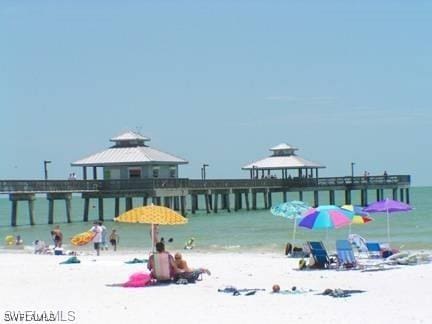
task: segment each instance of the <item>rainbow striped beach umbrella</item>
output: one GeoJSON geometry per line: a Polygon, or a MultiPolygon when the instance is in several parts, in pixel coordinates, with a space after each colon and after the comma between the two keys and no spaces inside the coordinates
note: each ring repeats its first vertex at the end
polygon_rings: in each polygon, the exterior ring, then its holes
{"type": "Polygon", "coordinates": [[[315,230],[318,229],[326,229],[326,241],[328,241],[328,229],[337,229],[351,224],[354,214],[353,212],[339,207],[334,205],[323,205],[315,208],[312,208],[303,214],[303,219],[299,222],[299,226],[315,230]]]}
{"type": "Polygon", "coordinates": [[[311,229],[323,229],[340,228],[351,224],[354,213],[351,211],[332,205],[323,205],[315,208],[312,208],[303,214],[303,219],[299,222],[299,226],[311,229]]]}
{"type": "Polygon", "coordinates": [[[354,213],[354,215],[352,219],[351,224],[349,224],[349,234],[351,234],[351,226],[352,224],[357,225],[361,225],[369,222],[374,220],[373,218],[369,217],[369,213],[364,211],[363,212],[363,207],[358,205],[342,205],[341,208],[344,209],[348,210],[354,213]]]}

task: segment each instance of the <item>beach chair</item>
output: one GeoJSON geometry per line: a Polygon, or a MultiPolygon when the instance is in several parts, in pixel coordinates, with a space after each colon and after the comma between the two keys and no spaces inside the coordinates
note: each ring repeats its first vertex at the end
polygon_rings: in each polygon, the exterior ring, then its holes
{"type": "Polygon", "coordinates": [[[368,256],[371,258],[381,258],[382,256],[381,251],[381,247],[379,243],[377,242],[366,242],[367,252],[368,250],[368,256]]]}
{"type": "Polygon", "coordinates": [[[358,268],[358,264],[351,244],[348,240],[337,240],[336,242],[336,246],[338,265],[338,269],[354,269],[358,268]]]}
{"type": "Polygon", "coordinates": [[[310,250],[310,254],[314,261],[314,265],[309,268],[318,269],[328,269],[331,267],[332,263],[325,247],[323,243],[319,241],[308,241],[307,244],[310,250]]]}
{"type": "Polygon", "coordinates": [[[366,256],[367,254],[366,239],[357,234],[349,234],[348,239],[348,240],[356,250],[359,254],[365,253],[366,256]]]}
{"type": "Polygon", "coordinates": [[[326,250],[324,245],[322,241],[308,241],[307,243],[309,247],[310,250],[326,250]]]}

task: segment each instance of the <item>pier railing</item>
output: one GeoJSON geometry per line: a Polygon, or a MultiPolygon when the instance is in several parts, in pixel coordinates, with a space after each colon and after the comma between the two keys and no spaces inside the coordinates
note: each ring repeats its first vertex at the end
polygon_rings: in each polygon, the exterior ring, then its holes
{"type": "Polygon", "coordinates": [[[101,181],[95,180],[0,180],[0,193],[35,193],[58,192],[85,192],[98,191],[100,186],[101,181]]]}
{"type": "Polygon", "coordinates": [[[84,192],[102,192],[142,191],[154,189],[189,189],[193,190],[202,189],[220,189],[275,188],[287,189],[292,188],[328,188],[336,186],[343,186],[347,188],[353,188],[373,186],[393,186],[398,187],[410,185],[410,175],[390,175],[386,176],[351,177],[349,176],[341,177],[311,178],[267,179],[220,179],[196,180],[183,178],[171,179],[140,179],[118,180],[0,180],[0,194],[23,193],[71,192],[81,193],[84,192]]]}
{"type": "Polygon", "coordinates": [[[236,179],[214,180],[189,180],[189,189],[212,189],[235,188],[248,188],[253,187],[257,188],[264,187],[270,188],[274,187],[291,188],[289,187],[300,188],[314,187],[321,188],[340,186],[352,187],[356,186],[365,187],[369,185],[385,185],[408,186],[410,185],[410,175],[391,175],[387,176],[350,177],[352,176],[340,177],[312,178],[297,178],[299,177],[284,179],[265,178],[263,179],[236,179]]]}
{"type": "Polygon", "coordinates": [[[403,186],[406,185],[410,185],[410,175],[389,175],[387,176],[368,176],[352,177],[348,176],[344,177],[336,177],[313,179],[316,181],[316,185],[321,186],[327,186],[350,185],[357,185],[361,186],[370,185],[391,185],[391,184],[403,186]]]}
{"type": "Polygon", "coordinates": [[[157,188],[186,188],[188,184],[189,179],[130,179],[128,180],[0,180],[0,193],[35,193],[58,192],[93,192],[147,190],[157,188]]]}

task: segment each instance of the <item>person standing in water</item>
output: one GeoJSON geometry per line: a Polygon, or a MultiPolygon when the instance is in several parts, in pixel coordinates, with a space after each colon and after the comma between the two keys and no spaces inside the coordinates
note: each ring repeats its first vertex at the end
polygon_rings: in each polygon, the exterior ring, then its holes
{"type": "Polygon", "coordinates": [[[109,238],[111,246],[112,246],[114,251],[118,250],[117,249],[117,246],[119,242],[119,235],[117,233],[116,229],[112,229],[112,231],[109,238]]]}
{"type": "Polygon", "coordinates": [[[98,222],[96,220],[93,224],[93,227],[89,230],[95,233],[95,235],[93,238],[94,248],[96,251],[98,257],[100,254],[101,245],[102,239],[102,229],[98,222]]]}
{"type": "Polygon", "coordinates": [[[61,232],[60,227],[59,225],[56,225],[54,229],[51,232],[52,237],[54,242],[55,248],[61,248],[62,244],[63,236],[62,230],[61,232]]]}
{"type": "Polygon", "coordinates": [[[150,235],[150,236],[152,240],[153,246],[156,246],[156,242],[157,244],[159,241],[159,224],[151,224],[150,235]]]}
{"type": "Polygon", "coordinates": [[[108,234],[106,226],[104,225],[102,221],[98,221],[100,222],[98,223],[102,230],[101,237],[101,248],[102,250],[106,250],[108,249],[107,238],[108,234]]]}

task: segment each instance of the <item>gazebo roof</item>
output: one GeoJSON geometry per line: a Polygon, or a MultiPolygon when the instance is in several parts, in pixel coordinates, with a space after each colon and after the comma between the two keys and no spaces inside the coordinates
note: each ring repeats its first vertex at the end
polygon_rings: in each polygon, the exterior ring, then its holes
{"type": "Polygon", "coordinates": [[[255,168],[260,169],[290,169],[311,168],[324,168],[326,167],[315,162],[309,161],[303,158],[298,156],[293,155],[291,156],[273,156],[259,160],[242,167],[242,169],[247,170],[255,168]]]}
{"type": "Polygon", "coordinates": [[[291,146],[290,145],[285,143],[282,143],[272,148],[270,148],[271,151],[275,151],[288,150],[298,150],[298,148],[291,146]]]}
{"type": "Polygon", "coordinates": [[[273,155],[269,157],[255,161],[242,167],[243,170],[258,169],[274,170],[287,169],[316,168],[324,168],[326,167],[316,162],[310,161],[296,155],[294,151],[298,149],[285,143],[282,143],[270,149],[273,153],[273,155]]]}
{"type": "Polygon", "coordinates": [[[72,166],[102,166],[125,165],[135,165],[155,163],[162,164],[187,164],[189,161],[144,145],[144,141],[149,141],[149,138],[133,132],[127,132],[119,136],[109,139],[117,144],[110,148],[71,163],[72,166]]]}
{"type": "Polygon", "coordinates": [[[138,133],[132,131],[128,131],[118,136],[112,138],[109,140],[113,142],[126,141],[150,141],[150,138],[144,136],[138,133]]]}

